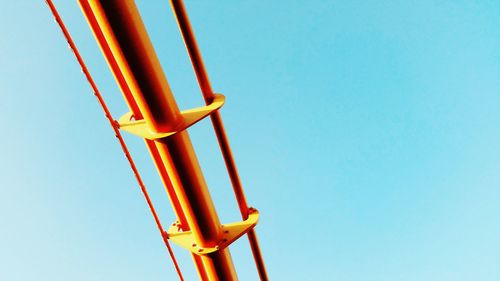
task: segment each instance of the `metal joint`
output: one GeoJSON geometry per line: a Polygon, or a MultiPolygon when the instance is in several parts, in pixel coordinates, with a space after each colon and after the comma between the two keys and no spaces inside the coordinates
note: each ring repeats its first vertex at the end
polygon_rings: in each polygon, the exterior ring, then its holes
{"type": "Polygon", "coordinates": [[[174,243],[198,255],[206,255],[226,248],[243,235],[255,227],[259,219],[259,213],[255,208],[250,208],[248,217],[245,221],[231,223],[222,225],[223,235],[219,242],[214,247],[202,247],[197,244],[191,231],[182,231],[178,223],[173,223],[167,232],[167,237],[174,243]]]}
{"type": "Polygon", "coordinates": [[[121,116],[117,122],[120,129],[127,132],[141,137],[146,139],[153,140],[168,137],[186,129],[213,113],[221,108],[225,102],[225,96],[221,94],[214,94],[214,100],[208,105],[187,110],[181,112],[182,117],[182,121],[177,124],[173,129],[167,132],[154,132],[148,127],[144,119],[134,120],[134,116],[132,112],[129,112],[121,116]]]}

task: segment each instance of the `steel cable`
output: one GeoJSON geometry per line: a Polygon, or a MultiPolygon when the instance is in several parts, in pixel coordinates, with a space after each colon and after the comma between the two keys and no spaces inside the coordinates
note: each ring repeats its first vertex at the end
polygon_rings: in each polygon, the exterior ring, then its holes
{"type": "Polygon", "coordinates": [[[163,227],[148,193],[146,187],[134,162],[131,156],[128,148],[120,132],[118,123],[113,118],[89,71],[72,38],[57,10],[52,0],[46,0],[46,2],[69,45],[70,48],[73,52],[80,66],[82,71],[91,87],[97,99],[119,142],[123,152],[129,163],[135,177],[139,185],[155,221],[157,227],[160,232],[180,280],[184,280],[182,273],[169,242],[166,232],[163,227]]]}

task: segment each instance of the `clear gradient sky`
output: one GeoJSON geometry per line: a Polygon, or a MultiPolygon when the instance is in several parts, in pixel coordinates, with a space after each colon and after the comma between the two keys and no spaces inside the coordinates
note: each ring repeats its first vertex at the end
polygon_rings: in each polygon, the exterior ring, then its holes
{"type": "MultiPolygon", "coordinates": [[[[500,1],[421,1],[188,1],[187,7],[215,90],[228,96],[222,112],[249,200],[262,214],[257,230],[271,280],[408,281],[499,281],[500,273],[500,1]]],[[[77,64],[43,1],[0,1],[0,108],[3,128],[0,143],[0,280],[177,280],[164,246],[126,161],[77,64]]],[[[181,109],[203,104],[189,61],[167,1],[136,1],[181,109]]],[[[126,106],[75,0],[58,0],[59,9],[116,118],[126,111],[126,106]]],[[[204,121],[189,130],[222,221],[229,222],[240,218],[209,122],[204,121]]],[[[175,219],[142,141],[127,134],[127,139],[165,224],[175,219]]],[[[230,248],[241,280],[258,280],[245,238],[230,248]]],[[[184,250],[175,248],[188,281],[196,279],[193,264],[184,250]]]]}

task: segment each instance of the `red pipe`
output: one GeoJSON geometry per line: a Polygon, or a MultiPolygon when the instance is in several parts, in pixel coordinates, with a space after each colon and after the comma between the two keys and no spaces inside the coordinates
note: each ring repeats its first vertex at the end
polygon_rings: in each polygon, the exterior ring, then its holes
{"type": "MultiPolygon", "coordinates": [[[[78,0],[81,6],[112,70],[120,85],[129,104],[136,103],[151,131],[165,131],[173,129],[176,125],[180,118],[180,113],[136,7],[134,1],[106,0],[78,0]]],[[[179,206],[186,221],[181,221],[183,230],[191,230],[197,243],[203,247],[215,246],[221,238],[221,226],[187,132],[183,131],[165,139],[154,141],[158,153],[152,152],[161,176],[165,170],[174,193],[169,195],[172,201],[178,200],[179,206]]],[[[208,278],[208,280],[237,280],[236,273],[231,258],[229,250],[226,248],[209,255],[193,257],[201,278],[208,278]]]]}

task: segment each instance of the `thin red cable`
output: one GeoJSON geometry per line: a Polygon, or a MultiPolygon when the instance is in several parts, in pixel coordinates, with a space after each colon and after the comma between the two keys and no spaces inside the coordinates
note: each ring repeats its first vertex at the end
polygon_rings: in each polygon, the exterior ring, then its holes
{"type": "Polygon", "coordinates": [[[79,64],[94,93],[112,128],[128,161],[136,179],[147,202],[149,208],[154,218],[157,227],[160,232],[179,277],[183,281],[184,279],[179,266],[169,242],[167,236],[148,193],[145,185],[133,160],[122,136],[119,130],[119,125],[113,118],[106,104],[78,50],[55,6],[51,0],[45,0],[54,17],[65,37],[79,64]]]}

